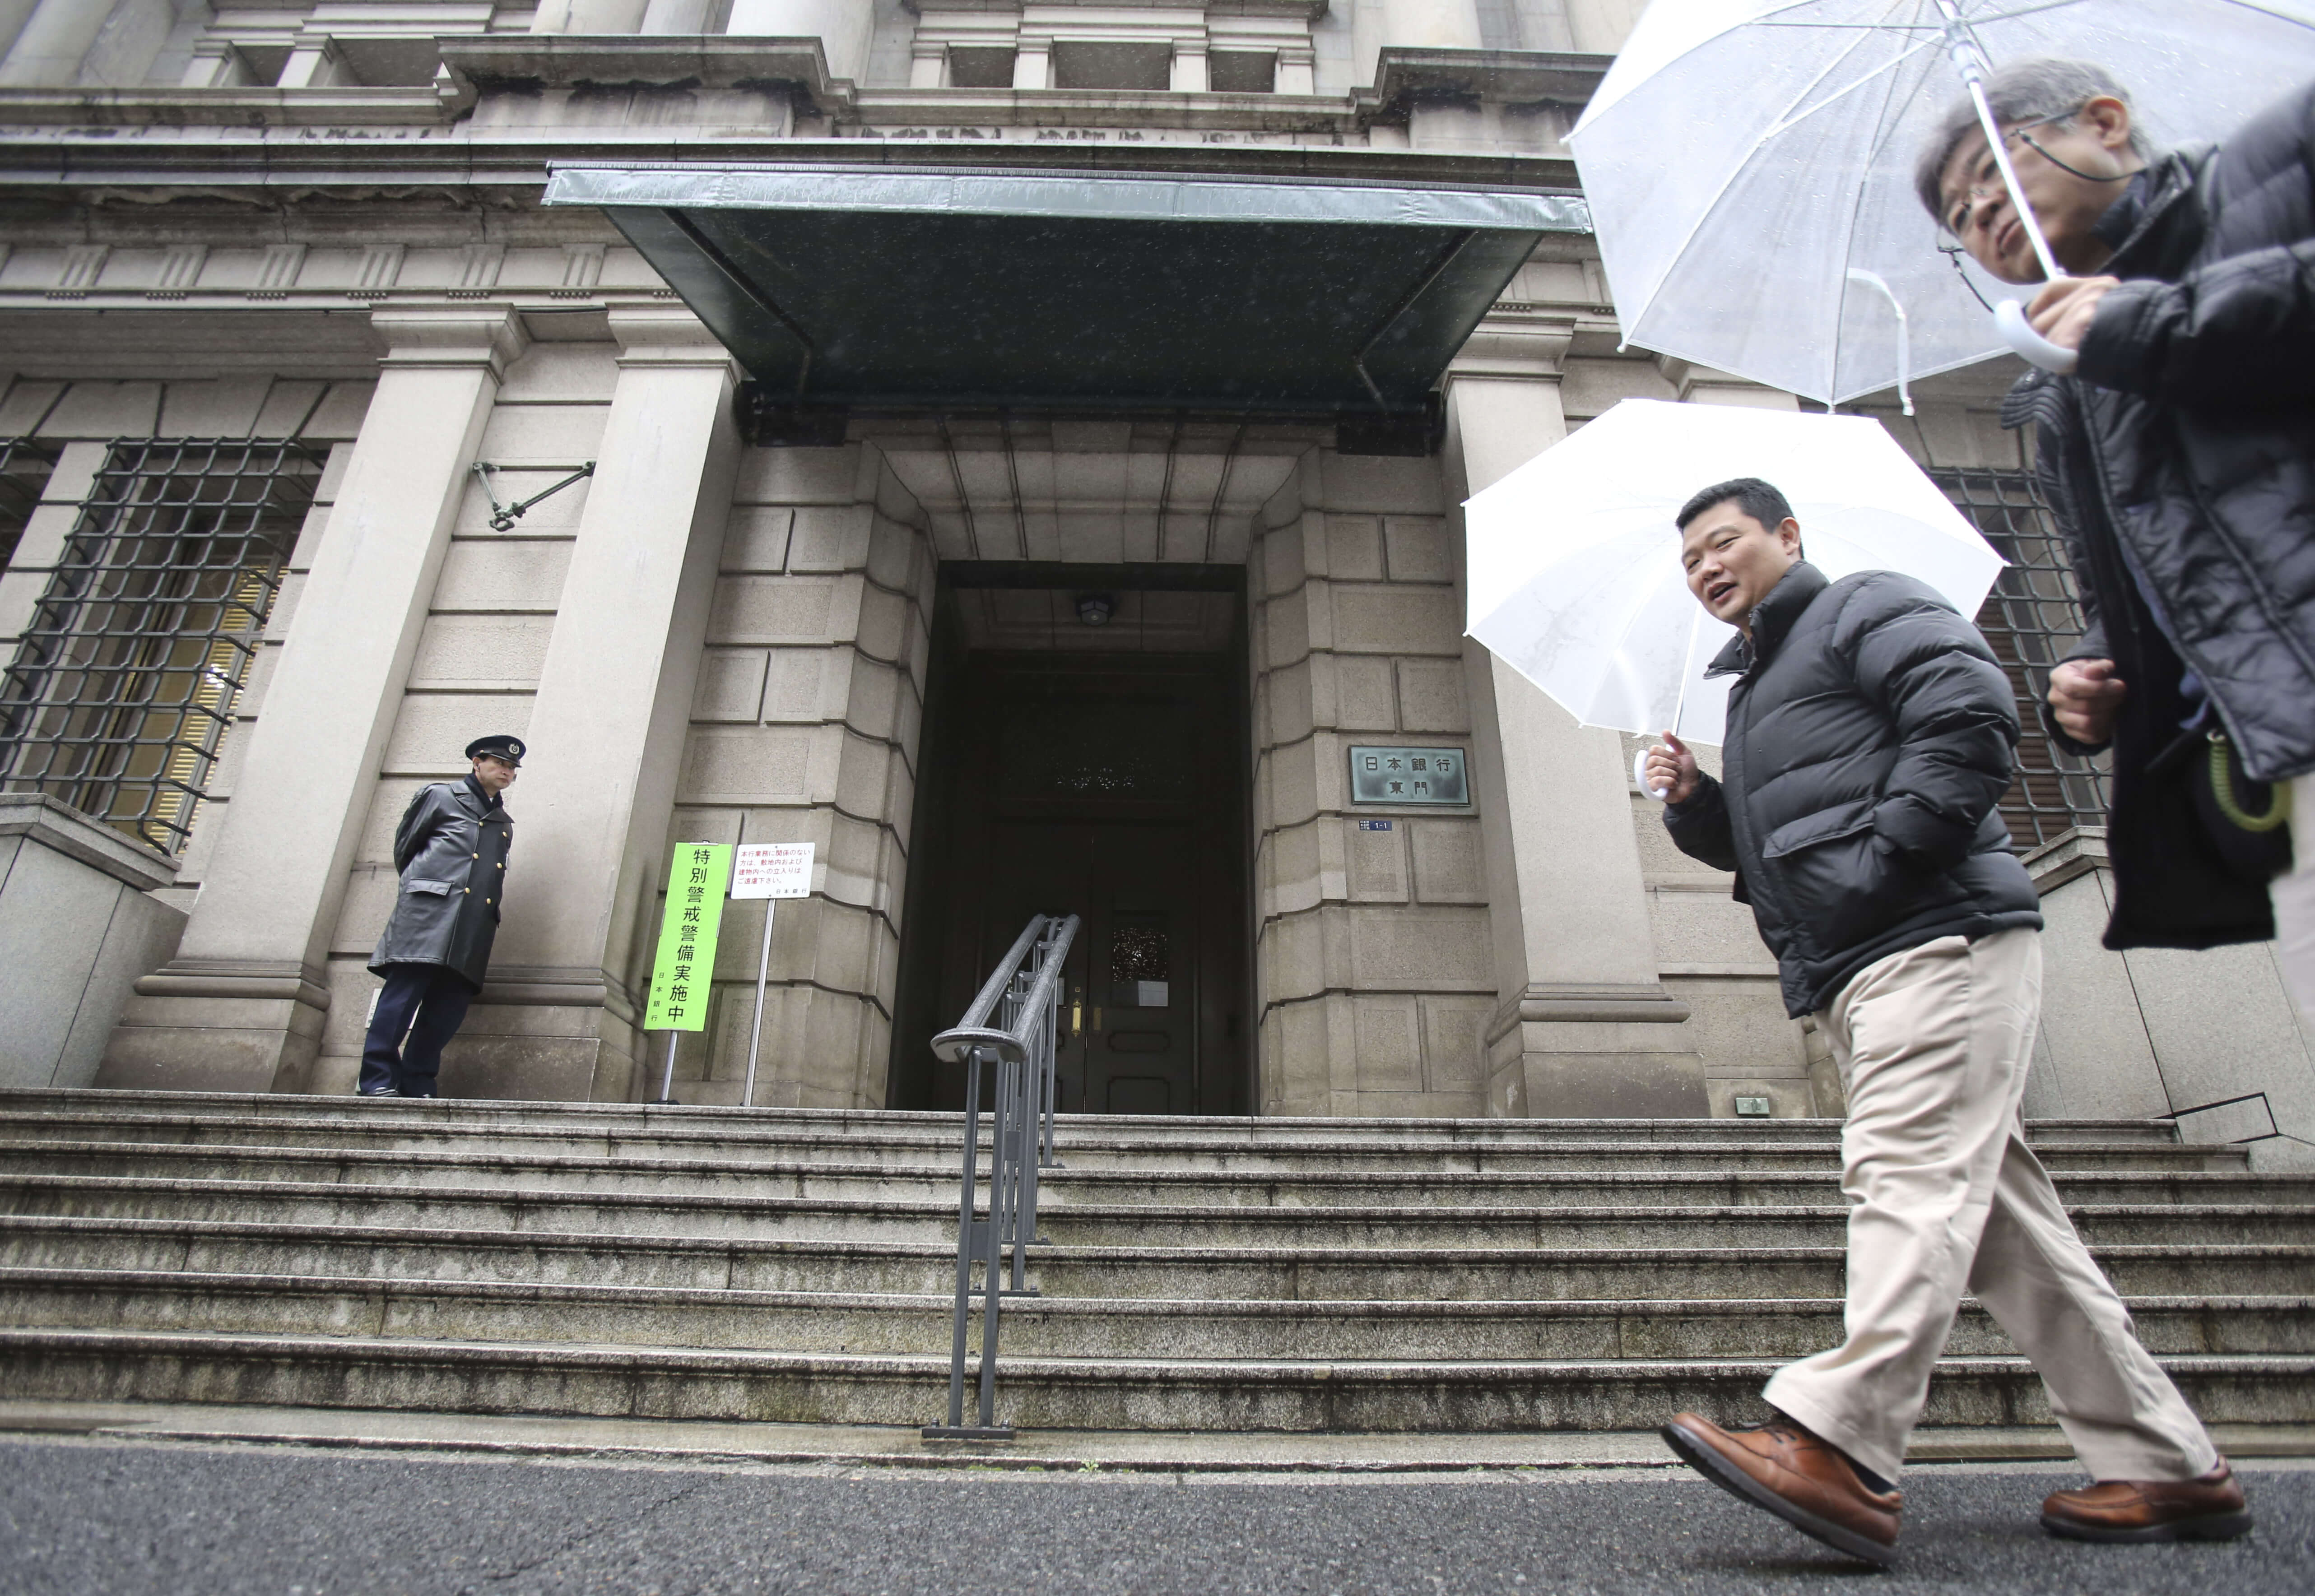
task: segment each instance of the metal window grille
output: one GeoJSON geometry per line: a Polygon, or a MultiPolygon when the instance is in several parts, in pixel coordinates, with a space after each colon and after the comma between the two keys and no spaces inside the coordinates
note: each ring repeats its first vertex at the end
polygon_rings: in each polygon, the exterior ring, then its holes
{"type": "Polygon", "coordinates": [[[2029,472],[1937,470],[1929,474],[2009,563],[1975,619],[2012,682],[2024,733],[2018,748],[2018,775],[2000,806],[2018,850],[2038,847],[2076,826],[2104,826],[2109,796],[2106,757],[2086,759],[2062,751],[2046,733],[2041,714],[2051,668],[2064,657],[2084,629],[2078,589],[2064,542],[2029,472]]]}
{"type": "Polygon", "coordinates": [[[52,795],[165,853],[181,852],[208,787],[293,546],[322,474],[323,455],[288,440],[159,439],[114,442],[0,688],[0,787],[52,795]]]}
{"type": "Polygon", "coordinates": [[[56,463],[57,456],[52,448],[18,438],[0,438],[0,570],[7,566],[56,463]]]}

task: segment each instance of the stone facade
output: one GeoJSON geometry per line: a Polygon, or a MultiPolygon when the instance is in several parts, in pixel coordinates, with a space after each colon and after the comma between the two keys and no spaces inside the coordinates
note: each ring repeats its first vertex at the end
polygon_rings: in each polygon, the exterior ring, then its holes
{"type": "MultiPolygon", "coordinates": [[[[634,1101],[656,1091],[666,1041],[638,1029],[650,944],[676,841],[811,841],[818,850],[811,897],[778,907],[757,1102],[818,1108],[886,1103],[944,563],[1244,572],[1255,1077],[1246,1100],[1269,1114],[1722,1116],[1752,1099],[1780,1116],[1840,1112],[1822,1041],[1787,1017],[1748,915],[1727,882],[1671,848],[1629,773],[1635,742],[1583,727],[1465,637],[1461,501],[1626,396],[1791,406],[1791,396],[1622,347],[1595,250],[1586,236],[1546,236],[1445,371],[1441,441],[1425,455],[1355,453],[1329,426],[1198,415],[857,413],[839,436],[749,440],[736,400],[748,375],[600,213],[540,204],[549,161],[899,159],[1574,189],[1563,137],[1639,9],[1639,0],[1233,0],[1228,5],[901,5],[890,0],[307,0],[253,11],[167,0],[40,0],[0,8],[0,438],[34,444],[47,466],[0,589],[0,652],[13,653],[115,441],[159,438],[293,439],[321,463],[256,658],[160,904],[190,916],[120,1005],[101,1077],[110,1083],[338,1093],[350,1088],[375,980],[365,968],[393,897],[393,824],[418,784],[457,774],[457,748],[478,732],[515,732],[533,745],[511,796],[514,882],[490,983],[444,1077],[460,1093],[634,1101]],[[1353,808],[1346,749],[1355,741],[1464,749],[1471,802],[1449,809],[1353,808]]],[[[2115,1004],[2053,998],[2038,1099],[2050,1113],[2162,1112],[2266,1089],[2302,1134],[2309,1047],[2257,949],[2191,966],[2260,992],[2237,1035],[2184,998],[2193,980],[2095,950],[2097,869],[2052,878],[2052,966],[2085,991],[2137,994],[2115,1004]]],[[[1993,423],[2005,372],[1991,366],[1920,384],[1919,418],[1879,414],[1922,465],[2016,471],[2018,442],[1993,423]]],[[[761,906],[735,904],[706,1032],[681,1035],[673,1074],[687,1102],[736,1102],[743,1076],[761,906]]]]}

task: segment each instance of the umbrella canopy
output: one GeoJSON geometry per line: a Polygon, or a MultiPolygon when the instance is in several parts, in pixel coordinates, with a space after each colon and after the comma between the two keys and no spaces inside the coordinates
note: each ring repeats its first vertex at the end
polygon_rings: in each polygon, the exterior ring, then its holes
{"type": "Polygon", "coordinates": [[[1952,244],[1912,194],[1911,168],[1920,146],[1963,89],[1947,29],[1949,11],[1992,65],[2045,55],[2101,63],[2131,89],[2139,120],[2159,147],[2222,138],[2246,117],[2306,80],[2315,62],[2315,0],[1654,0],[1569,138],[1590,203],[1614,301],[1628,341],[1831,403],[2007,351],[1964,272],[1989,301],[2022,294],[1938,250],[1952,244]]]}
{"type": "Polygon", "coordinates": [[[1729,677],[1706,682],[1704,669],[1734,632],[1705,611],[1687,589],[1673,516],[1694,491],[1737,476],[1761,476],[1784,492],[1801,527],[1805,557],[1834,580],[1865,570],[1897,570],[1924,581],[1974,617],[2004,562],[1875,420],[1628,398],[1467,502],[1468,633],[1586,724],[1642,733],[1670,728],[1684,739],[1714,745],[1722,740],[1729,677]]]}

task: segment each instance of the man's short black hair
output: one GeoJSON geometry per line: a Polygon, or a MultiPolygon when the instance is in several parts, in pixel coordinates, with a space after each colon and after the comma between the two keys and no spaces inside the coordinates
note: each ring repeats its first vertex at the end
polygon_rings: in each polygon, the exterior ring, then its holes
{"type": "Polygon", "coordinates": [[[1676,529],[1684,532],[1689,524],[1706,510],[1724,501],[1734,501],[1741,511],[1771,531],[1786,519],[1793,518],[1792,507],[1779,490],[1761,479],[1747,477],[1726,481],[1699,491],[1686,502],[1676,517],[1676,529]]]}

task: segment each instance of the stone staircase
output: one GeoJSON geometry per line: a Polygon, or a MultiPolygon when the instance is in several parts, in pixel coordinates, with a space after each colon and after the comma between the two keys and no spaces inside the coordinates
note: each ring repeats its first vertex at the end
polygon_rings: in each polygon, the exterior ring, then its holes
{"type": "MultiPolygon", "coordinates": [[[[209,1095],[0,1091],[0,1398],[921,1425],[945,1410],[959,1120],[946,1115],[209,1095]]],[[[1839,1339],[1844,1217],[1832,1122],[1080,1119],[1064,1119],[1028,1298],[1007,1308],[998,1417],[1032,1428],[1406,1432],[1649,1429],[1680,1407],[1743,1417],[1770,1368],[1839,1339]]],[[[2315,1175],[2254,1174],[2239,1148],[2181,1145],[2162,1123],[2041,1122],[2035,1139],[2149,1343],[2213,1423],[2315,1423],[2315,1175]]],[[[1974,1307],[1956,1326],[1927,1422],[1965,1426],[2047,1423],[2040,1385],[1974,1307]]]]}

